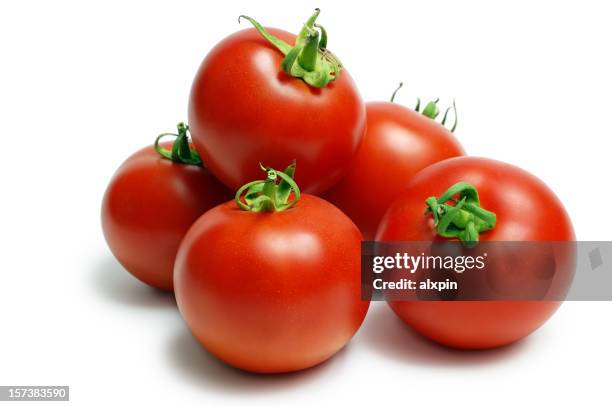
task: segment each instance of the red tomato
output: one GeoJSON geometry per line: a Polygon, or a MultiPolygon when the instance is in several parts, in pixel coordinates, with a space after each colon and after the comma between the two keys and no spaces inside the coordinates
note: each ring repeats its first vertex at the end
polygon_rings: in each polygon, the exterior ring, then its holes
{"type": "MultiPolygon", "coordinates": [[[[255,29],[248,29],[229,36],[216,45],[203,61],[194,80],[189,101],[189,120],[194,143],[211,172],[228,187],[235,190],[243,184],[258,177],[257,163],[262,162],[273,167],[280,167],[295,159],[300,167],[297,181],[305,192],[320,193],[332,186],[345,174],[363,136],[365,120],[365,107],[353,81],[345,69],[334,75],[336,79],[320,88],[314,87],[299,79],[291,76],[280,68],[284,58],[283,53],[272,45],[255,29]]],[[[270,33],[289,44],[294,44],[297,36],[281,30],[269,29],[270,33]]]]}
{"type": "Polygon", "coordinates": [[[373,240],[380,221],[388,208],[418,171],[438,161],[465,154],[463,149],[451,132],[434,120],[415,111],[394,103],[386,102],[366,103],[366,133],[348,174],[332,189],[323,196],[346,213],[361,230],[366,240],[373,240]]]}
{"type": "Polygon", "coordinates": [[[207,350],[230,365],[250,371],[267,373],[296,371],[321,363],[341,349],[357,331],[367,312],[369,301],[361,301],[360,272],[360,232],[350,219],[334,206],[316,196],[304,194],[293,207],[283,210],[254,212],[238,208],[235,202],[228,202],[205,213],[187,233],[178,252],[174,276],[176,299],[181,313],[194,335],[207,350]]]}
{"type": "MultiPolygon", "coordinates": [[[[476,187],[483,208],[498,215],[496,225],[478,236],[480,241],[573,241],[575,237],[571,222],[561,203],[554,194],[543,182],[520,168],[492,160],[473,157],[459,157],[437,163],[419,172],[385,214],[377,234],[377,240],[390,241],[430,241],[444,238],[437,235],[431,214],[424,216],[425,200],[432,196],[440,196],[452,185],[461,181],[469,182],[476,187]]],[[[561,304],[556,301],[389,301],[390,306],[399,317],[424,336],[446,345],[459,348],[491,348],[508,344],[524,337],[542,325],[561,304]]],[[[572,274],[574,269],[574,259],[571,253],[562,253],[556,260],[557,272],[572,274]]],[[[567,289],[571,281],[571,274],[561,278],[567,289]]]]}
{"type": "MultiPolygon", "coordinates": [[[[104,195],[102,206],[102,225],[105,238],[112,252],[118,260],[129,272],[142,281],[152,286],[165,290],[173,290],[173,266],[179,243],[191,225],[208,209],[230,199],[233,194],[220,183],[205,169],[200,166],[178,163],[163,157],[151,146],[142,149],[131,156],[122,164],[113,177],[104,195]]],[[[171,143],[163,143],[161,147],[170,148],[171,143]]]]}

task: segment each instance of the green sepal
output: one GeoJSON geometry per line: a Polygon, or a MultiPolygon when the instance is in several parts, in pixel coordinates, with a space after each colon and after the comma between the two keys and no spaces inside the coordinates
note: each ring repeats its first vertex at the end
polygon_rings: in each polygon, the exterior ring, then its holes
{"type": "MultiPolygon", "coordinates": [[[[292,185],[288,183],[285,179],[281,179],[276,192],[278,202],[286,203],[289,197],[292,190],[292,185]]],[[[294,160],[283,172],[292,179],[294,179],[295,172],[296,168],[296,161],[294,160]]]]}

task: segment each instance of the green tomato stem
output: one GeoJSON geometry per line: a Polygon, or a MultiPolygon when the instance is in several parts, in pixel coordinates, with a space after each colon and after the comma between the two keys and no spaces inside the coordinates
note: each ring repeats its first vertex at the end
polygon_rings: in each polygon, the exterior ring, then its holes
{"type": "Polygon", "coordinates": [[[202,161],[196,150],[191,145],[187,134],[189,127],[182,122],[177,125],[178,133],[163,133],[156,137],[154,144],[154,149],[163,157],[176,163],[203,166],[202,161]],[[171,136],[176,137],[171,150],[167,150],[160,145],[161,138],[171,136]]]}
{"type": "Polygon", "coordinates": [[[320,36],[318,31],[314,30],[305,36],[305,43],[301,51],[298,56],[298,61],[300,65],[304,70],[309,71],[314,71],[316,67],[316,62],[318,54],[319,48],[319,42],[320,36]]]}
{"type": "Polygon", "coordinates": [[[438,198],[434,196],[427,198],[426,202],[427,208],[424,215],[432,214],[436,231],[441,237],[458,239],[467,247],[472,247],[476,246],[479,240],[479,234],[492,229],[496,226],[496,214],[481,207],[477,190],[472,184],[465,182],[458,182],[452,186],[443,194],[438,198]],[[448,204],[449,201],[455,204],[453,205],[448,204]],[[459,198],[454,198],[457,194],[459,198]]]}
{"type": "Polygon", "coordinates": [[[440,111],[437,105],[438,101],[439,103],[439,98],[438,98],[433,101],[431,101],[427,104],[423,110],[422,114],[427,117],[433,120],[435,120],[438,116],[440,111]]]}
{"type": "Polygon", "coordinates": [[[299,200],[301,195],[299,188],[293,179],[296,166],[295,161],[283,171],[285,172],[280,172],[260,164],[261,168],[267,175],[265,180],[252,181],[244,185],[236,192],[235,201],[238,207],[243,210],[253,212],[274,212],[287,210],[296,204],[299,200]],[[292,191],[294,192],[293,199],[288,201],[292,191]]]}
{"type": "MultiPolygon", "coordinates": [[[[433,120],[435,120],[439,115],[440,111],[437,105],[439,101],[439,98],[429,102],[425,107],[422,112],[420,111],[421,107],[421,99],[417,97],[417,102],[414,110],[419,113],[433,120]]],[[[450,132],[454,132],[457,126],[458,120],[456,105],[455,100],[453,100],[452,106],[447,108],[440,124],[445,127],[448,115],[451,110],[453,111],[454,122],[452,126],[449,130],[450,132]]],[[[403,82],[400,82],[399,85],[392,94],[389,102],[393,103],[398,92],[403,86],[403,82]]]]}
{"type": "Polygon", "coordinates": [[[277,48],[285,57],[280,66],[286,74],[303,80],[311,86],[321,88],[333,81],[340,75],[342,65],[338,58],[326,49],[328,37],[326,31],[322,26],[315,23],[321,11],[317,8],[303,26],[293,46],[287,43],[268,32],[264,27],[251,17],[243,15],[239,16],[239,22],[243,18],[249,21],[254,27],[266,40],[277,48]]]}

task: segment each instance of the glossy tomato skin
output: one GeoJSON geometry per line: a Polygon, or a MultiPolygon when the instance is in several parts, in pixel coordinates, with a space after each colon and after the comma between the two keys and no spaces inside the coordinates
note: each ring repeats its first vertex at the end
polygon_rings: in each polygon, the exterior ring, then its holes
{"type": "MultiPolygon", "coordinates": [[[[276,168],[283,168],[295,158],[299,169],[296,174],[296,181],[304,192],[320,193],[335,184],[346,172],[362,138],[365,124],[365,108],[356,87],[347,70],[343,69],[339,77],[324,88],[313,88],[300,79],[286,75],[280,67],[284,55],[266,41],[255,29],[246,29],[223,39],[204,59],[193,82],[189,104],[189,124],[194,143],[209,168],[222,182],[233,190],[252,180],[260,177],[258,162],[276,168]]],[[[291,44],[295,41],[295,35],[276,29],[268,29],[271,33],[291,44]]]]}
{"type": "MultiPolygon", "coordinates": [[[[430,196],[439,196],[450,186],[459,181],[467,181],[476,186],[483,207],[498,214],[495,228],[480,235],[480,241],[574,241],[575,237],[571,222],[562,204],[554,194],[543,182],[520,168],[492,160],[474,157],[460,157],[443,161],[429,167],[417,174],[403,193],[392,205],[384,216],[377,234],[377,239],[385,241],[429,241],[442,238],[435,235],[431,216],[424,216],[425,199],[430,196]]],[[[523,338],[538,328],[554,313],[561,303],[556,301],[392,301],[388,303],[397,315],[414,329],[430,339],[451,347],[470,349],[482,349],[502,346],[523,338]]],[[[561,283],[569,287],[573,273],[575,259],[572,251],[568,250],[557,257],[557,272],[568,274],[560,278],[561,283]]]]}
{"type": "Polygon", "coordinates": [[[392,102],[372,102],[366,104],[366,130],[364,138],[347,175],[323,196],[341,209],[355,222],[362,232],[366,240],[373,240],[378,226],[385,212],[391,204],[417,172],[434,163],[464,154],[464,150],[451,132],[435,121],[413,110],[392,102]]]}
{"type": "Polygon", "coordinates": [[[342,348],[359,328],[367,312],[369,301],[362,301],[360,288],[360,232],[350,219],[328,202],[304,193],[299,202],[289,210],[272,213],[256,213],[239,210],[234,202],[228,202],[204,214],[190,229],[180,247],[175,266],[175,294],[180,311],[194,335],[207,350],[230,365],[253,372],[270,373],[295,371],[313,366],[326,360],[342,348]]]}
{"type": "MultiPolygon", "coordinates": [[[[197,166],[175,163],[160,156],[153,147],[146,147],[129,157],[120,167],[114,175],[104,195],[102,206],[102,226],[105,238],[113,254],[130,273],[145,283],[163,290],[173,290],[173,266],[179,243],[191,225],[207,210],[231,198],[233,194],[205,169],[197,166]]],[[[162,143],[163,148],[170,149],[172,143],[162,143]]]]}

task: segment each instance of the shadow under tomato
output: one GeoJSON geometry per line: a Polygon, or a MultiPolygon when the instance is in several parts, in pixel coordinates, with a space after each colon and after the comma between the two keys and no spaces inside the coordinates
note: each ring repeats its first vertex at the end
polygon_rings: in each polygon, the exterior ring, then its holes
{"type": "Polygon", "coordinates": [[[525,350],[530,341],[529,337],[506,346],[494,349],[480,350],[463,350],[446,347],[424,337],[412,329],[395,315],[386,303],[380,302],[371,307],[361,335],[364,343],[374,351],[397,362],[445,367],[462,366],[477,366],[498,363],[511,359],[525,350]]]}
{"type": "Polygon", "coordinates": [[[223,394],[239,394],[246,395],[281,392],[316,381],[321,381],[335,370],[340,367],[347,352],[347,346],[329,360],[311,368],[297,372],[273,374],[264,374],[252,373],[229,366],[208,352],[202,347],[185,326],[171,341],[168,348],[169,363],[181,374],[196,385],[210,390],[217,391],[223,394]]]}
{"type": "Polygon", "coordinates": [[[176,304],[173,293],[163,291],[149,286],[141,282],[124,269],[120,263],[110,255],[106,255],[98,260],[94,265],[92,272],[92,284],[95,290],[102,296],[109,300],[121,305],[159,309],[160,308],[175,307],[176,304]]]}

